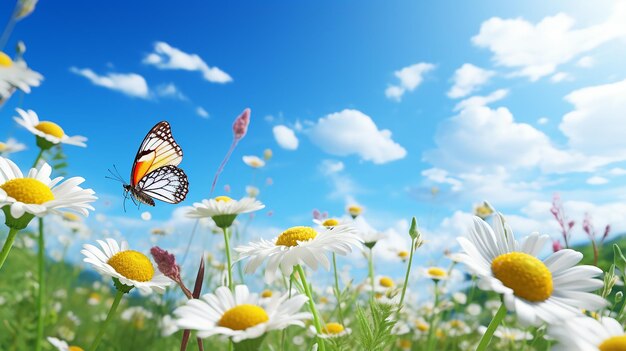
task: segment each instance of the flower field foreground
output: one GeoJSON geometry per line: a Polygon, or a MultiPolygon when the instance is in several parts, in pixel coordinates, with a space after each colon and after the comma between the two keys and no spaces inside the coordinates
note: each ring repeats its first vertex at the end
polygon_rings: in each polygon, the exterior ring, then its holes
{"type": "MultiPolygon", "coordinates": [[[[626,81],[609,86],[612,95],[594,106],[599,90],[573,92],[564,99],[580,110],[568,113],[559,126],[569,141],[556,144],[528,123],[515,123],[510,110],[486,106],[507,96],[506,88],[485,96],[468,96],[498,74],[503,80],[527,77],[532,83],[549,74],[551,83],[575,81],[556,67],[606,42],[626,38],[626,0],[616,0],[615,10],[604,23],[570,32],[574,20],[561,13],[534,26],[523,19],[490,18],[472,39],[474,45],[494,51],[496,65],[521,71],[493,72],[466,63],[453,73],[455,84],[445,95],[454,101],[454,116],[433,132],[438,149],[422,155],[432,168],[389,171],[383,178],[373,168],[405,158],[408,151],[361,111],[349,107],[316,120],[286,122],[283,112],[256,116],[272,98],[256,99],[280,79],[268,79],[262,89],[250,88],[244,77],[240,86],[254,108],[238,107],[215,117],[192,101],[201,88],[183,94],[173,82],[154,85],[137,73],[120,73],[112,62],[105,63],[110,72],[101,76],[88,68],[46,66],[47,60],[31,60],[48,69],[52,84],[66,84],[48,99],[31,99],[45,88],[44,75],[28,66],[25,43],[13,40],[13,31],[40,6],[57,6],[35,0],[18,0],[0,40],[0,124],[0,181],[0,351],[174,351],[197,350],[260,351],[430,351],[453,350],[626,351],[626,237],[607,224],[598,232],[588,209],[578,224],[566,215],[566,210],[591,207],[576,200],[566,206],[557,192],[549,203],[537,201],[539,186],[557,187],[567,178],[545,180],[552,174],[595,173],[583,182],[597,187],[626,174],[618,165],[608,170],[600,167],[626,161],[625,134],[605,129],[602,144],[611,152],[591,153],[597,145],[581,151],[588,141],[568,123],[592,115],[601,117],[624,105],[626,81]],[[324,158],[312,169],[304,154],[289,156],[300,147],[300,138],[310,138],[314,156],[322,152],[337,158],[357,157],[364,165],[358,181],[345,172],[346,162],[324,158]],[[132,98],[124,104],[91,96],[69,85],[59,72],[80,76],[95,85],[132,98]],[[130,111],[123,117],[92,118],[73,108],[86,102],[92,111],[119,105],[130,111]],[[189,108],[211,126],[165,113],[171,102],[189,108]],[[494,196],[493,204],[483,199],[467,214],[458,203],[484,195],[494,196]],[[420,186],[402,188],[397,173],[408,173],[420,186]],[[437,227],[431,221],[441,209],[455,212],[437,227]],[[129,159],[130,178],[123,176],[113,162],[129,159]],[[334,190],[324,196],[314,183],[321,176],[334,190]],[[376,211],[357,201],[355,195],[375,198],[376,211]],[[264,136],[270,134],[284,152],[266,148],[264,136]],[[455,162],[436,164],[459,149],[463,153],[455,162]],[[512,45],[501,37],[508,33],[527,45],[512,45]],[[316,210],[340,200],[333,213],[316,210]],[[542,173],[535,180],[524,182],[518,176],[542,173]],[[55,104],[69,90],[72,103],[55,104]],[[368,189],[361,186],[360,179],[377,182],[368,189]],[[139,104],[153,103],[144,117],[139,104]],[[477,152],[480,165],[466,165],[477,152]],[[389,227],[390,218],[400,217],[399,226],[389,227]],[[454,124],[470,116],[470,122],[455,128],[454,124]],[[572,52],[551,53],[562,45],[572,52]],[[411,206],[404,206],[401,197],[410,197],[411,206]],[[471,141],[465,146],[454,144],[463,138],[471,141]],[[516,163],[509,159],[527,150],[516,163]],[[503,124],[511,129],[497,134],[503,124]],[[486,130],[495,134],[478,138],[486,130]],[[514,208],[522,201],[530,206],[514,208]]],[[[235,81],[230,74],[160,40],[135,69],[196,72],[203,83],[224,84],[235,81]]],[[[392,73],[399,82],[384,89],[386,103],[401,103],[440,65],[421,61],[392,73]]],[[[256,55],[251,73],[290,71],[274,63],[256,55]]],[[[567,67],[592,68],[595,59],[587,55],[567,67]]],[[[231,105],[231,95],[211,95],[211,104],[231,105]]],[[[608,217],[620,224],[625,206],[617,204],[608,217]]],[[[415,139],[418,134],[400,122],[404,138],[415,139]]],[[[252,46],[237,49],[237,57],[252,55],[252,46]]],[[[625,189],[597,192],[606,198],[625,189]]],[[[561,190],[569,196],[576,193],[564,184],[561,190]]],[[[236,43],[255,33],[247,33],[231,40],[236,43]]],[[[334,27],[338,21],[334,19],[319,28],[334,27]]],[[[308,40],[290,40],[290,48],[308,40]]],[[[361,70],[345,81],[361,79],[361,70]]],[[[308,72],[298,67],[298,80],[308,72]]],[[[154,9],[140,9],[147,18],[154,9]]],[[[73,36],[78,30],[66,23],[73,36]]],[[[110,23],[119,19],[102,15],[110,23]]],[[[549,123],[545,116],[537,124],[549,123]]]]}

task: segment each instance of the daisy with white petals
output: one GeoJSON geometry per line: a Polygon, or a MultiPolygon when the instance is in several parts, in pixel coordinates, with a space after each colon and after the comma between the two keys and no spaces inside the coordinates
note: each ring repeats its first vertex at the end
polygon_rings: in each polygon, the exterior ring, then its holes
{"type": "Polygon", "coordinates": [[[18,89],[26,93],[30,93],[31,89],[29,88],[39,86],[43,79],[42,75],[28,68],[26,62],[22,59],[14,61],[7,55],[3,52],[0,52],[0,103],[4,102],[18,89]]]}
{"type": "Polygon", "coordinates": [[[519,321],[523,324],[529,325],[552,324],[581,314],[580,309],[597,310],[607,305],[606,300],[591,292],[603,287],[603,281],[593,278],[603,273],[599,268],[592,266],[575,266],[584,257],[581,253],[567,249],[553,253],[543,261],[536,257],[550,240],[548,235],[532,234],[519,243],[514,239],[512,231],[500,213],[493,215],[493,228],[476,216],[468,238],[458,238],[463,252],[454,256],[456,260],[465,264],[479,279],[478,285],[481,289],[494,291],[502,295],[504,303],[500,308],[482,339],[477,350],[485,350],[494,331],[506,314],[506,310],[515,312],[519,321]]]}
{"type": "Polygon", "coordinates": [[[137,251],[129,250],[127,242],[119,243],[113,239],[106,239],[106,241],[98,240],[99,248],[93,245],[85,244],[81,252],[85,257],[84,262],[91,264],[101,275],[112,277],[114,283],[117,290],[114,300],[105,320],[91,346],[90,350],[96,350],[112,317],[115,313],[124,294],[128,293],[135,287],[145,294],[151,293],[153,291],[160,292],[164,292],[166,287],[170,285],[172,281],[155,268],[150,259],[145,255],[137,251]]]}
{"type": "Polygon", "coordinates": [[[24,229],[35,216],[42,217],[50,213],[60,214],[61,210],[79,213],[86,216],[93,207],[89,204],[97,199],[93,190],[89,189],[84,189],[79,186],[85,180],[80,177],[74,177],[62,182],[62,177],[50,179],[52,169],[46,162],[38,169],[33,168],[25,177],[15,163],[5,158],[0,157],[0,206],[5,214],[5,223],[10,229],[9,235],[0,255],[0,268],[6,258],[18,231],[24,229]]]}
{"type": "Polygon", "coordinates": [[[137,251],[128,249],[128,243],[124,241],[119,244],[113,239],[105,239],[107,241],[97,240],[100,248],[90,244],[85,244],[81,252],[85,257],[84,262],[91,264],[98,272],[106,276],[119,280],[120,283],[128,287],[135,287],[144,293],[157,292],[164,292],[166,287],[173,282],[158,270],[155,270],[154,266],[147,256],[137,251]]]}
{"type": "Polygon", "coordinates": [[[52,146],[60,143],[82,147],[86,147],[87,138],[80,136],[70,136],[66,135],[63,129],[56,123],[48,121],[40,121],[38,115],[32,110],[27,110],[27,111],[17,108],[16,110],[20,116],[13,117],[15,121],[37,137],[37,145],[42,149],[48,149],[52,146]]]}
{"type": "Polygon", "coordinates": [[[533,233],[519,244],[513,237],[513,233],[499,212],[494,218],[493,230],[484,220],[474,216],[474,225],[470,232],[469,238],[458,238],[459,242],[464,252],[456,256],[457,260],[465,264],[479,279],[479,287],[484,290],[491,290],[503,295],[504,302],[509,311],[514,311],[523,324],[538,325],[544,322],[551,324],[581,313],[580,308],[594,311],[606,306],[607,302],[599,296],[590,292],[603,287],[603,281],[593,278],[602,274],[602,270],[593,266],[575,266],[583,258],[582,254],[573,250],[565,249],[552,254],[543,261],[536,258],[549,241],[549,236],[533,233]]]}
{"type": "Polygon", "coordinates": [[[238,214],[253,212],[261,209],[266,206],[254,198],[246,197],[239,200],[234,200],[227,196],[219,196],[212,199],[204,200],[200,203],[194,203],[192,208],[186,213],[187,217],[200,219],[205,218],[211,218],[215,223],[217,227],[221,228],[224,236],[225,250],[227,261],[228,285],[232,291],[234,284],[232,270],[232,266],[230,246],[230,234],[228,228],[230,228],[238,214]]]}
{"type": "Polygon", "coordinates": [[[558,344],[551,349],[554,351],[601,351],[626,350],[626,334],[622,325],[617,320],[607,317],[603,317],[600,321],[586,316],[580,316],[575,318],[567,320],[562,324],[552,326],[548,331],[548,335],[558,340],[558,344]]]}
{"type": "Polygon", "coordinates": [[[7,155],[25,150],[26,146],[22,143],[19,142],[12,138],[10,138],[3,142],[0,141],[0,155],[7,155]]]}
{"type": "Polygon", "coordinates": [[[280,296],[276,295],[266,299],[261,303],[258,295],[250,293],[248,287],[244,285],[239,285],[235,287],[233,294],[227,287],[218,287],[214,294],[207,294],[198,299],[189,300],[186,304],[178,308],[174,312],[177,326],[181,329],[187,329],[196,330],[199,338],[205,338],[215,335],[221,335],[231,338],[233,342],[239,343],[245,340],[259,339],[254,349],[258,349],[261,342],[260,337],[272,330],[282,330],[289,326],[294,325],[304,327],[304,320],[311,319],[311,314],[304,312],[299,312],[308,299],[303,295],[293,295],[290,299],[286,293],[280,296]]]}
{"type": "Polygon", "coordinates": [[[260,158],[256,156],[253,156],[249,155],[247,156],[243,156],[242,159],[245,164],[255,169],[260,168],[265,166],[265,161],[264,161],[260,158]]]}
{"type": "Polygon", "coordinates": [[[344,256],[352,251],[352,245],[359,245],[361,241],[352,227],[346,226],[336,227],[332,229],[325,229],[318,231],[308,226],[296,226],[288,229],[270,241],[264,239],[234,248],[240,255],[239,260],[249,259],[244,269],[247,274],[254,273],[263,262],[267,260],[265,276],[268,281],[273,281],[277,270],[280,269],[285,276],[290,276],[293,271],[294,266],[303,264],[315,270],[321,265],[328,271],[331,263],[326,255],[331,252],[344,256]]]}
{"type": "Polygon", "coordinates": [[[65,341],[57,338],[51,337],[47,337],[47,339],[53,347],[54,346],[56,350],[61,351],[83,351],[83,348],[82,348],[78,346],[71,346],[65,341]]]}

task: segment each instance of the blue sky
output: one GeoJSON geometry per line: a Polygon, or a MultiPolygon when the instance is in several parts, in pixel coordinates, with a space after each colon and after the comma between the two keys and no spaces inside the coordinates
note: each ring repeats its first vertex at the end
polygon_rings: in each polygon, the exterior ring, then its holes
{"type": "MultiPolygon", "coordinates": [[[[213,175],[232,139],[231,121],[246,107],[252,108],[252,124],[220,179],[218,190],[229,183],[234,197],[243,196],[254,175],[241,160],[242,155],[260,155],[269,147],[275,155],[254,177],[271,217],[264,212],[255,217],[249,236],[272,236],[285,227],[310,223],[311,209],[318,208],[340,216],[351,202],[364,205],[367,222],[390,237],[379,251],[391,261],[390,247],[406,245],[407,220],[416,215],[431,243],[424,260],[436,260],[443,249],[454,247],[453,237],[462,234],[474,204],[486,199],[509,216],[519,236],[535,230],[558,236],[548,210],[553,192],[561,192],[568,211],[576,220],[589,211],[599,228],[611,223],[615,231],[626,229],[625,191],[626,137],[623,126],[626,119],[626,76],[624,67],[626,32],[619,24],[626,20],[623,1],[570,1],[505,3],[496,1],[382,2],[339,3],[327,1],[292,4],[277,2],[220,4],[194,0],[183,7],[170,2],[142,3],[114,1],[103,3],[43,0],[32,15],[18,23],[5,51],[12,55],[16,40],[23,40],[28,48],[25,57],[30,67],[46,76],[43,84],[21,99],[16,95],[0,109],[0,138],[15,137],[30,148],[12,157],[21,165],[29,165],[36,153],[31,136],[11,120],[16,106],[35,110],[41,118],[58,122],[68,134],[88,136],[88,149],[65,147],[70,161],[69,174],[83,176],[100,197],[96,212],[116,221],[126,239],[147,245],[145,235],[154,224],[140,221],[141,210],[122,211],[121,185],[103,178],[114,163],[126,177],[141,138],[157,121],[168,120],[185,154],[181,167],[189,174],[191,189],[185,206],[208,196],[213,175]],[[298,141],[296,150],[284,149],[278,142],[293,146],[293,140],[277,140],[272,129],[292,130],[298,141]],[[158,42],[165,51],[159,64],[150,59],[158,42]],[[168,53],[180,53],[180,61],[170,63],[168,53]],[[435,186],[441,191],[433,197],[430,190],[435,186]],[[261,186],[271,176],[274,185],[261,186]],[[355,129],[364,132],[351,138],[355,129]],[[209,115],[199,116],[198,107],[209,115]]],[[[185,246],[189,228],[172,214],[176,206],[158,204],[151,212],[156,223],[175,223],[179,232],[165,243],[185,246]]],[[[8,19],[13,3],[0,3],[0,20],[8,19]]]]}

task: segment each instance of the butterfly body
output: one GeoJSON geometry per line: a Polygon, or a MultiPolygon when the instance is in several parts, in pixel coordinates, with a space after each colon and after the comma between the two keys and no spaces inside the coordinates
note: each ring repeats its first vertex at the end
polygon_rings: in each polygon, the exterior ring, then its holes
{"type": "Polygon", "coordinates": [[[137,152],[131,173],[130,184],[124,183],[125,197],[131,196],[134,201],[155,207],[155,199],[169,203],[175,204],[184,200],[188,192],[188,179],[183,170],[176,166],[182,161],[183,152],[172,136],[169,122],[163,121],[156,124],[145,137],[137,152]]]}

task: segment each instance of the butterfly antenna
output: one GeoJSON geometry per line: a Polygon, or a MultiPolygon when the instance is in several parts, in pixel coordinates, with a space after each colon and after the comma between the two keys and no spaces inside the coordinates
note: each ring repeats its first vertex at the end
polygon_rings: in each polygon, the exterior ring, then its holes
{"type": "Polygon", "coordinates": [[[123,178],[120,173],[115,164],[113,166],[119,178],[123,180],[123,178]]]}
{"type": "Polygon", "coordinates": [[[124,183],[125,183],[124,181],[119,174],[115,174],[111,169],[108,169],[108,171],[112,177],[108,176],[105,176],[105,178],[117,181],[124,183]]]}

